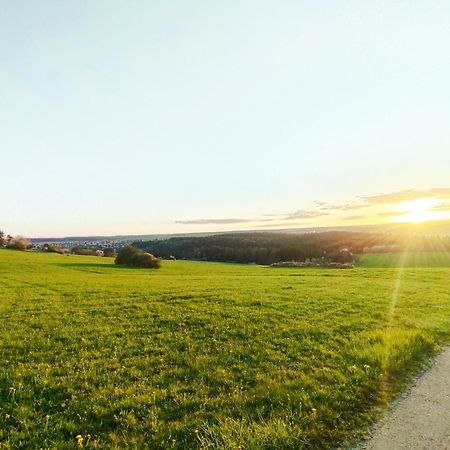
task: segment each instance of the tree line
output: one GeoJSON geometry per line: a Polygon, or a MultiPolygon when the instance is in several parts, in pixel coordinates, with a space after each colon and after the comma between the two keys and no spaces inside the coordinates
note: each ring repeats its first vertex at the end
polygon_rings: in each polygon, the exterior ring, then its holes
{"type": "Polygon", "coordinates": [[[175,237],[163,240],[136,241],[132,245],[165,259],[169,258],[226,262],[269,264],[285,261],[303,261],[320,258],[335,262],[350,262],[356,259],[355,255],[372,251],[378,253],[385,251],[395,252],[407,250],[412,251],[450,250],[450,242],[448,238],[399,236],[362,232],[330,231],[317,233],[283,233],[273,232],[235,233],[202,237],[175,237]]]}

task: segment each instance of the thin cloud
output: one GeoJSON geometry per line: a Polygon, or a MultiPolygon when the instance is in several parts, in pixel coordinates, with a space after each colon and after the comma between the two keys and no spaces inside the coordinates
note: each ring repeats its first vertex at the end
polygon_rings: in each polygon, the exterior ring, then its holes
{"type": "Polygon", "coordinates": [[[329,211],[336,210],[347,211],[356,210],[364,208],[371,206],[370,204],[360,204],[350,203],[338,205],[327,204],[326,202],[320,202],[316,201],[315,203],[319,206],[321,211],[329,211]]]}
{"type": "Polygon", "coordinates": [[[300,219],[309,219],[318,217],[330,214],[320,211],[299,210],[295,212],[286,217],[285,220],[300,219]]]}
{"type": "Polygon", "coordinates": [[[259,218],[215,218],[203,219],[181,220],[174,221],[176,224],[189,225],[209,225],[213,224],[218,225],[228,225],[252,222],[256,224],[259,223],[269,227],[278,226],[286,226],[286,221],[309,219],[321,216],[327,215],[329,214],[319,211],[315,211],[299,210],[293,213],[281,215],[282,214],[266,214],[259,218]]]}
{"type": "Polygon", "coordinates": [[[422,190],[418,190],[412,189],[383,194],[379,194],[368,196],[360,196],[363,200],[370,204],[389,204],[396,203],[424,198],[450,198],[450,188],[431,188],[433,189],[422,190]]]}
{"type": "Polygon", "coordinates": [[[281,217],[278,215],[273,215],[273,217],[271,218],[263,218],[255,219],[256,222],[272,222],[280,220],[285,220],[285,219],[282,215],[281,217]]]}
{"type": "Polygon", "coordinates": [[[235,218],[225,218],[221,219],[205,219],[183,220],[179,220],[174,222],[178,224],[188,225],[197,224],[195,225],[216,224],[234,224],[250,222],[254,221],[253,219],[235,218]]]}
{"type": "Polygon", "coordinates": [[[364,215],[354,215],[347,217],[342,220],[345,220],[350,221],[355,220],[359,220],[364,219],[367,217],[364,215]]]}
{"type": "MultiPolygon", "coordinates": [[[[329,215],[334,211],[354,211],[379,205],[388,204],[392,204],[424,198],[450,199],[450,188],[433,188],[421,190],[411,189],[388,193],[382,193],[373,195],[359,196],[359,201],[340,204],[330,204],[324,201],[315,200],[314,203],[318,209],[308,210],[301,209],[292,213],[282,214],[265,214],[257,218],[219,218],[180,220],[175,221],[175,223],[185,225],[228,225],[248,223],[263,224],[268,227],[283,226],[287,221],[291,227],[293,225],[292,221],[311,219],[329,215]]],[[[376,215],[383,217],[396,218],[408,214],[407,210],[399,212],[392,211],[390,212],[381,212],[376,215]]],[[[446,202],[445,204],[438,205],[429,209],[431,211],[450,211],[450,203],[446,202]]],[[[366,215],[355,214],[341,219],[348,221],[367,219],[366,215]]],[[[305,225],[305,222],[298,222],[298,225],[305,225]]]]}
{"type": "Polygon", "coordinates": [[[340,209],[344,211],[357,210],[368,207],[371,205],[363,204],[345,204],[347,205],[342,205],[340,209]]]}
{"type": "Polygon", "coordinates": [[[302,228],[306,226],[312,224],[309,222],[294,222],[286,223],[286,221],[282,221],[282,222],[277,221],[277,222],[270,223],[268,224],[264,224],[264,228],[277,228],[284,229],[287,227],[292,228],[297,226],[302,228]]]}
{"type": "Polygon", "coordinates": [[[406,215],[410,212],[406,211],[400,212],[394,212],[390,211],[392,212],[384,212],[378,213],[378,216],[383,217],[398,217],[406,215]]]}
{"type": "Polygon", "coordinates": [[[445,211],[450,211],[450,203],[444,203],[446,204],[437,205],[431,208],[428,209],[431,211],[442,211],[447,212],[445,211]]]}

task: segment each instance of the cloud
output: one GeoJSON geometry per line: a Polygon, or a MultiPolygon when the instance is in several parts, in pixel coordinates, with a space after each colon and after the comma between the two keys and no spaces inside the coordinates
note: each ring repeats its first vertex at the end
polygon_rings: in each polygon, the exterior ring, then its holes
{"type": "MultiPolygon", "coordinates": [[[[360,201],[356,200],[341,204],[330,204],[324,201],[315,200],[316,209],[308,210],[301,209],[291,213],[281,214],[265,214],[257,218],[217,218],[203,219],[181,220],[175,221],[175,223],[185,225],[228,225],[250,223],[254,223],[256,227],[258,223],[267,227],[286,226],[288,221],[290,227],[294,225],[293,221],[311,219],[329,215],[336,211],[353,211],[385,204],[392,204],[424,198],[450,199],[450,188],[432,188],[423,190],[411,189],[387,193],[381,193],[373,195],[359,196],[360,201]]],[[[391,218],[400,217],[408,213],[408,211],[398,212],[392,211],[378,213],[378,216],[391,218]]],[[[431,211],[450,211],[450,203],[447,202],[429,209],[431,211]]],[[[367,219],[367,216],[355,214],[341,219],[348,221],[367,219]]],[[[306,223],[298,222],[298,225],[305,225],[306,223]]]]}
{"type": "Polygon", "coordinates": [[[250,222],[254,221],[253,219],[233,218],[225,218],[221,219],[205,219],[183,220],[179,220],[174,222],[178,224],[188,225],[195,224],[199,225],[212,224],[234,224],[250,222]]]}
{"type": "Polygon", "coordinates": [[[336,205],[328,204],[324,202],[315,201],[314,203],[315,203],[319,206],[321,211],[336,210],[347,211],[356,210],[364,208],[371,206],[370,204],[361,204],[349,203],[340,205],[336,205]]]}
{"type": "Polygon", "coordinates": [[[328,215],[330,214],[328,213],[327,213],[319,211],[299,210],[287,216],[284,220],[299,219],[309,219],[321,216],[328,215]]]}
{"type": "Polygon", "coordinates": [[[359,220],[364,219],[367,217],[363,215],[353,215],[348,217],[347,217],[342,220],[359,220]]]}
{"type": "Polygon", "coordinates": [[[379,194],[368,196],[360,196],[363,200],[370,204],[381,204],[396,203],[418,199],[423,198],[450,198],[450,188],[431,188],[433,189],[422,190],[418,190],[412,189],[383,194],[379,194]]]}
{"type": "Polygon", "coordinates": [[[378,216],[385,217],[398,217],[403,216],[409,214],[409,211],[396,212],[392,211],[390,212],[384,212],[378,213],[378,216]]]}
{"type": "Polygon", "coordinates": [[[278,228],[283,229],[297,227],[302,228],[306,226],[312,224],[309,222],[294,222],[286,223],[286,221],[282,221],[282,222],[277,221],[277,222],[270,223],[268,224],[264,224],[264,228],[278,228]]]}
{"type": "Polygon", "coordinates": [[[450,203],[446,203],[438,205],[428,209],[431,211],[442,211],[447,212],[445,211],[450,211],[450,203]]]}
{"type": "Polygon", "coordinates": [[[340,207],[340,209],[344,211],[357,210],[368,207],[371,205],[363,204],[345,204],[340,207]]]}
{"type": "MultiPolygon", "coordinates": [[[[286,226],[286,221],[309,219],[330,214],[329,213],[320,211],[299,210],[295,212],[287,214],[266,214],[259,218],[217,218],[201,219],[179,220],[175,221],[176,224],[189,225],[208,225],[212,224],[219,225],[228,225],[246,223],[252,222],[253,223],[267,224],[268,227],[279,226],[286,226]]],[[[288,226],[292,226],[291,222],[288,226]]]]}

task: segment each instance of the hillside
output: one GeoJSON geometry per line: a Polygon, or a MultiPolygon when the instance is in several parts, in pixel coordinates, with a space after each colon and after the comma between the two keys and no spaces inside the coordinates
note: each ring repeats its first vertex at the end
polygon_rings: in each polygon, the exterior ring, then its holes
{"type": "Polygon", "coordinates": [[[294,233],[241,233],[214,235],[202,237],[174,237],[164,240],[136,241],[132,244],[159,257],[195,260],[265,264],[270,264],[285,261],[305,261],[309,259],[324,259],[337,262],[353,262],[354,258],[352,254],[356,254],[395,250],[399,252],[434,252],[438,250],[450,252],[450,239],[436,236],[411,236],[362,232],[334,231],[298,234],[294,233]]]}
{"type": "Polygon", "coordinates": [[[368,268],[426,268],[435,267],[437,268],[450,267],[450,252],[440,251],[436,251],[434,252],[412,252],[392,253],[370,254],[360,255],[358,266],[368,268]]]}
{"type": "Polygon", "coordinates": [[[449,341],[450,317],[449,269],[398,270],[386,269],[356,269],[352,271],[293,269],[275,269],[257,266],[196,262],[168,261],[157,271],[114,266],[112,259],[0,250],[0,308],[2,319],[0,342],[3,363],[0,369],[0,445],[5,448],[45,448],[72,449],[79,434],[88,448],[188,448],[311,449],[328,448],[360,432],[376,415],[374,408],[384,404],[441,344],[449,341]]]}

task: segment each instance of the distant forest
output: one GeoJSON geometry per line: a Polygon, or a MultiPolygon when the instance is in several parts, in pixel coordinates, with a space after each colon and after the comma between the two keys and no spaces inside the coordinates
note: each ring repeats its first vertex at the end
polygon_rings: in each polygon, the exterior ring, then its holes
{"type": "Polygon", "coordinates": [[[167,259],[172,258],[181,259],[247,263],[268,264],[284,261],[302,261],[313,258],[325,258],[330,261],[345,262],[349,261],[349,255],[354,255],[370,252],[374,253],[407,251],[434,251],[445,250],[450,251],[450,239],[438,237],[410,237],[358,232],[343,232],[332,231],[326,232],[301,234],[293,233],[241,233],[217,235],[202,237],[175,237],[165,240],[135,241],[133,245],[159,257],[167,259]]]}

